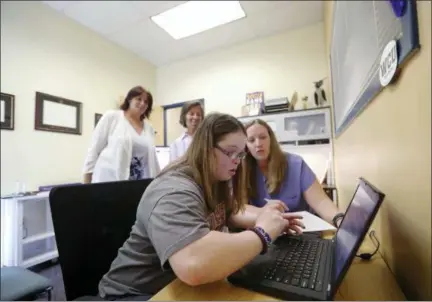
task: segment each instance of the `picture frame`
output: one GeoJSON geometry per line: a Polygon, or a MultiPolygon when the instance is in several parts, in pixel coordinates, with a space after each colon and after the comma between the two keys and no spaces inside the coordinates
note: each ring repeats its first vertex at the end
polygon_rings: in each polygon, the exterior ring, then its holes
{"type": "Polygon", "coordinates": [[[255,92],[247,93],[246,94],[245,104],[242,108],[242,115],[245,116],[256,116],[261,114],[262,113],[264,98],[264,92],[260,91],[255,92]]]}
{"type": "Polygon", "coordinates": [[[36,92],[35,99],[35,130],[80,135],[82,134],[82,103],[64,98],[40,92],[36,92]]]}
{"type": "Polygon", "coordinates": [[[11,94],[1,92],[0,99],[0,128],[3,130],[14,130],[15,107],[15,96],[11,94]]]}
{"type": "Polygon", "coordinates": [[[95,113],[94,118],[94,126],[95,128],[97,124],[102,116],[103,115],[99,113],[95,113]]]}

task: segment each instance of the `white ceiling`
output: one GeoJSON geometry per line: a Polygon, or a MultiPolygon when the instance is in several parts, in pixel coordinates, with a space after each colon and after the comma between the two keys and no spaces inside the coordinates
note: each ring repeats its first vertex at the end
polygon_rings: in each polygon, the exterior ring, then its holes
{"type": "Polygon", "coordinates": [[[323,1],[306,1],[240,1],[247,17],[183,39],[175,40],[163,30],[151,21],[150,17],[187,1],[43,1],[43,2],[65,15],[88,27],[110,40],[137,54],[157,66],[168,64],[175,61],[198,55],[217,49],[260,37],[268,36],[277,32],[309,25],[322,21],[323,17],[323,1]]]}

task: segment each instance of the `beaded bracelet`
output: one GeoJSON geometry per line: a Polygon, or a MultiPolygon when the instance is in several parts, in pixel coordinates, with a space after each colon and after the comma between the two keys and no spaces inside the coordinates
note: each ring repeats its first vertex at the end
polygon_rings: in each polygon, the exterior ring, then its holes
{"type": "Polygon", "coordinates": [[[263,248],[260,254],[265,254],[268,250],[268,248],[272,241],[270,236],[269,235],[263,228],[259,227],[256,227],[249,229],[250,230],[257,234],[261,241],[263,246],[263,248]]]}

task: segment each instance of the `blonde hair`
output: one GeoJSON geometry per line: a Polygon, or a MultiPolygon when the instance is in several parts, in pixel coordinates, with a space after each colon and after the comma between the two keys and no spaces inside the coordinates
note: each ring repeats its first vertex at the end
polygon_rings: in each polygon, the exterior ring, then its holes
{"type": "MultiPolygon", "coordinates": [[[[280,147],[275,135],[270,126],[264,121],[260,119],[255,119],[245,125],[246,130],[253,125],[260,125],[266,128],[269,135],[270,142],[270,146],[268,160],[268,168],[266,182],[267,189],[270,194],[277,193],[280,189],[283,181],[287,172],[287,161],[286,156],[280,147]]],[[[252,155],[248,149],[247,151],[247,155],[245,159],[246,165],[245,169],[246,171],[246,177],[248,193],[248,198],[257,198],[257,189],[256,178],[258,166],[256,160],[252,155]]]]}
{"type": "Polygon", "coordinates": [[[211,152],[226,135],[240,131],[246,135],[246,131],[242,123],[234,117],[230,115],[218,113],[211,113],[206,116],[197,128],[192,141],[185,154],[181,157],[169,165],[161,172],[159,176],[169,171],[177,170],[182,172],[193,179],[202,189],[205,201],[209,211],[213,211],[217,205],[221,201],[225,202],[227,212],[237,213],[244,208],[247,203],[246,185],[243,164],[244,163],[240,163],[235,174],[232,179],[232,189],[229,181],[218,181],[214,179],[213,171],[217,171],[217,163],[215,155],[211,152]]]}

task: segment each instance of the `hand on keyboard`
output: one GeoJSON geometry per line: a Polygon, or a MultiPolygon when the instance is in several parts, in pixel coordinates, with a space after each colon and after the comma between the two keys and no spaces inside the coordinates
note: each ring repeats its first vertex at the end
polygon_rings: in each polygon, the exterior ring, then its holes
{"type": "Polygon", "coordinates": [[[297,234],[302,234],[302,229],[306,228],[305,227],[301,220],[303,218],[301,215],[290,213],[284,213],[283,212],[282,217],[288,221],[288,225],[286,227],[283,231],[284,232],[292,234],[294,233],[297,234]]]}
{"type": "Polygon", "coordinates": [[[268,233],[272,240],[272,241],[276,239],[289,224],[289,221],[282,216],[283,212],[279,209],[279,205],[275,203],[276,204],[270,204],[265,207],[259,215],[256,220],[255,226],[260,227],[266,232],[268,233]]]}

